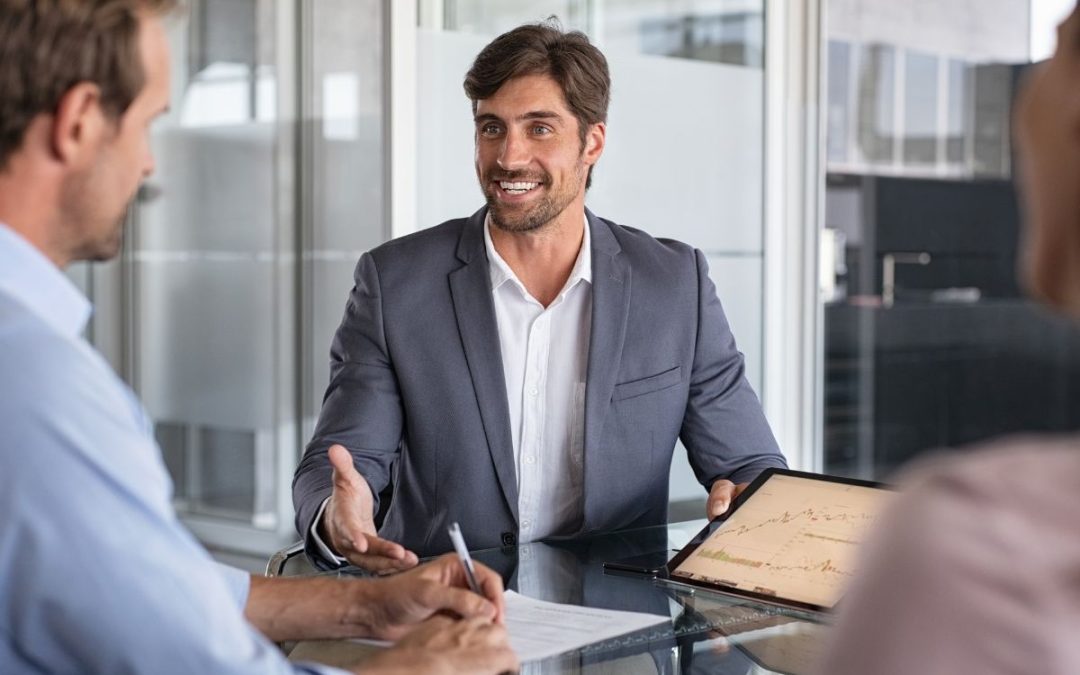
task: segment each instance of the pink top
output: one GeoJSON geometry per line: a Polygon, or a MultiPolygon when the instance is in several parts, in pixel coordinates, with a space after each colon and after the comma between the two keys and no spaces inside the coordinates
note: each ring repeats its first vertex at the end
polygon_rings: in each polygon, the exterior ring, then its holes
{"type": "Polygon", "coordinates": [[[973,454],[954,455],[923,462],[901,480],[906,492],[893,503],[864,550],[859,576],[841,602],[830,646],[818,672],[831,675],[981,674],[1030,673],[1072,675],[1080,674],[1080,436],[1026,437],[998,441],[973,454]]]}

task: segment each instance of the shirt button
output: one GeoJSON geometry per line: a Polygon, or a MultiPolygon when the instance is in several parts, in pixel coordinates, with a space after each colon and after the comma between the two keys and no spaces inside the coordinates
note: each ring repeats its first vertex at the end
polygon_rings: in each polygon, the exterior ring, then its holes
{"type": "Polygon", "coordinates": [[[531,524],[531,521],[527,520],[522,520],[521,523],[521,527],[524,528],[529,528],[531,524]]]}
{"type": "Polygon", "coordinates": [[[534,387],[530,389],[529,393],[533,396],[537,396],[539,392],[538,388],[534,387]]]}
{"type": "Polygon", "coordinates": [[[530,455],[525,458],[525,463],[531,465],[535,463],[535,457],[530,455]]]}

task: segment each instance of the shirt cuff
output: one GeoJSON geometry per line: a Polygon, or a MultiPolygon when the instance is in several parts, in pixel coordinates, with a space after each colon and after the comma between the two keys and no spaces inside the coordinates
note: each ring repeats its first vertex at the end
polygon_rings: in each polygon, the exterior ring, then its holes
{"type": "Polygon", "coordinates": [[[249,573],[222,563],[216,563],[223,579],[226,583],[231,596],[239,609],[243,611],[246,605],[250,589],[251,576],[249,573]]]}
{"type": "Polygon", "coordinates": [[[324,541],[318,533],[318,526],[321,521],[328,502],[330,498],[323,499],[323,501],[312,522],[310,529],[310,535],[315,546],[319,554],[328,562],[335,563],[338,567],[343,566],[348,563],[347,559],[336,554],[324,541]]]}

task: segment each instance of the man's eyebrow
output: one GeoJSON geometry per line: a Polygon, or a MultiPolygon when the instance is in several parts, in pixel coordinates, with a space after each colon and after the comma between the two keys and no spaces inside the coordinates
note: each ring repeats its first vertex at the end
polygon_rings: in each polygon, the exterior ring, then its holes
{"type": "Polygon", "coordinates": [[[519,117],[519,119],[526,120],[549,119],[562,120],[562,115],[555,111],[543,110],[539,110],[537,111],[531,111],[519,117]]]}
{"type": "MultiPolygon", "coordinates": [[[[528,112],[521,115],[516,119],[521,120],[535,120],[548,119],[561,120],[563,116],[559,112],[548,110],[537,110],[528,112]]],[[[474,116],[474,123],[493,121],[503,122],[502,118],[492,113],[482,113],[474,116]]]]}

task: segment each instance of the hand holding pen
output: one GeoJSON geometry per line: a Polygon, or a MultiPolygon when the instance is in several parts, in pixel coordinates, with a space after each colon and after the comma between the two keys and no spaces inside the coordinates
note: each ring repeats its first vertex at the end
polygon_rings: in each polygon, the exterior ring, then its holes
{"type": "Polygon", "coordinates": [[[377,592],[378,596],[358,604],[362,614],[368,615],[362,622],[370,626],[372,635],[381,639],[398,640],[419,622],[438,614],[500,624],[504,622],[505,605],[502,579],[499,574],[481,564],[474,564],[474,576],[480,593],[469,590],[469,582],[459,558],[451,553],[402,573],[380,579],[364,588],[369,594],[377,592]]]}
{"type": "Polygon", "coordinates": [[[502,578],[492,570],[478,563],[473,566],[474,577],[481,594],[468,590],[468,579],[458,556],[451,553],[402,573],[373,580],[359,580],[342,586],[351,586],[361,593],[361,600],[354,605],[358,620],[367,627],[366,635],[396,642],[393,647],[375,655],[363,663],[363,672],[453,673],[462,672],[492,675],[516,671],[519,667],[518,659],[509,644],[507,630],[503,622],[504,603],[502,578]],[[373,601],[372,592],[378,592],[381,601],[373,601]]]}

